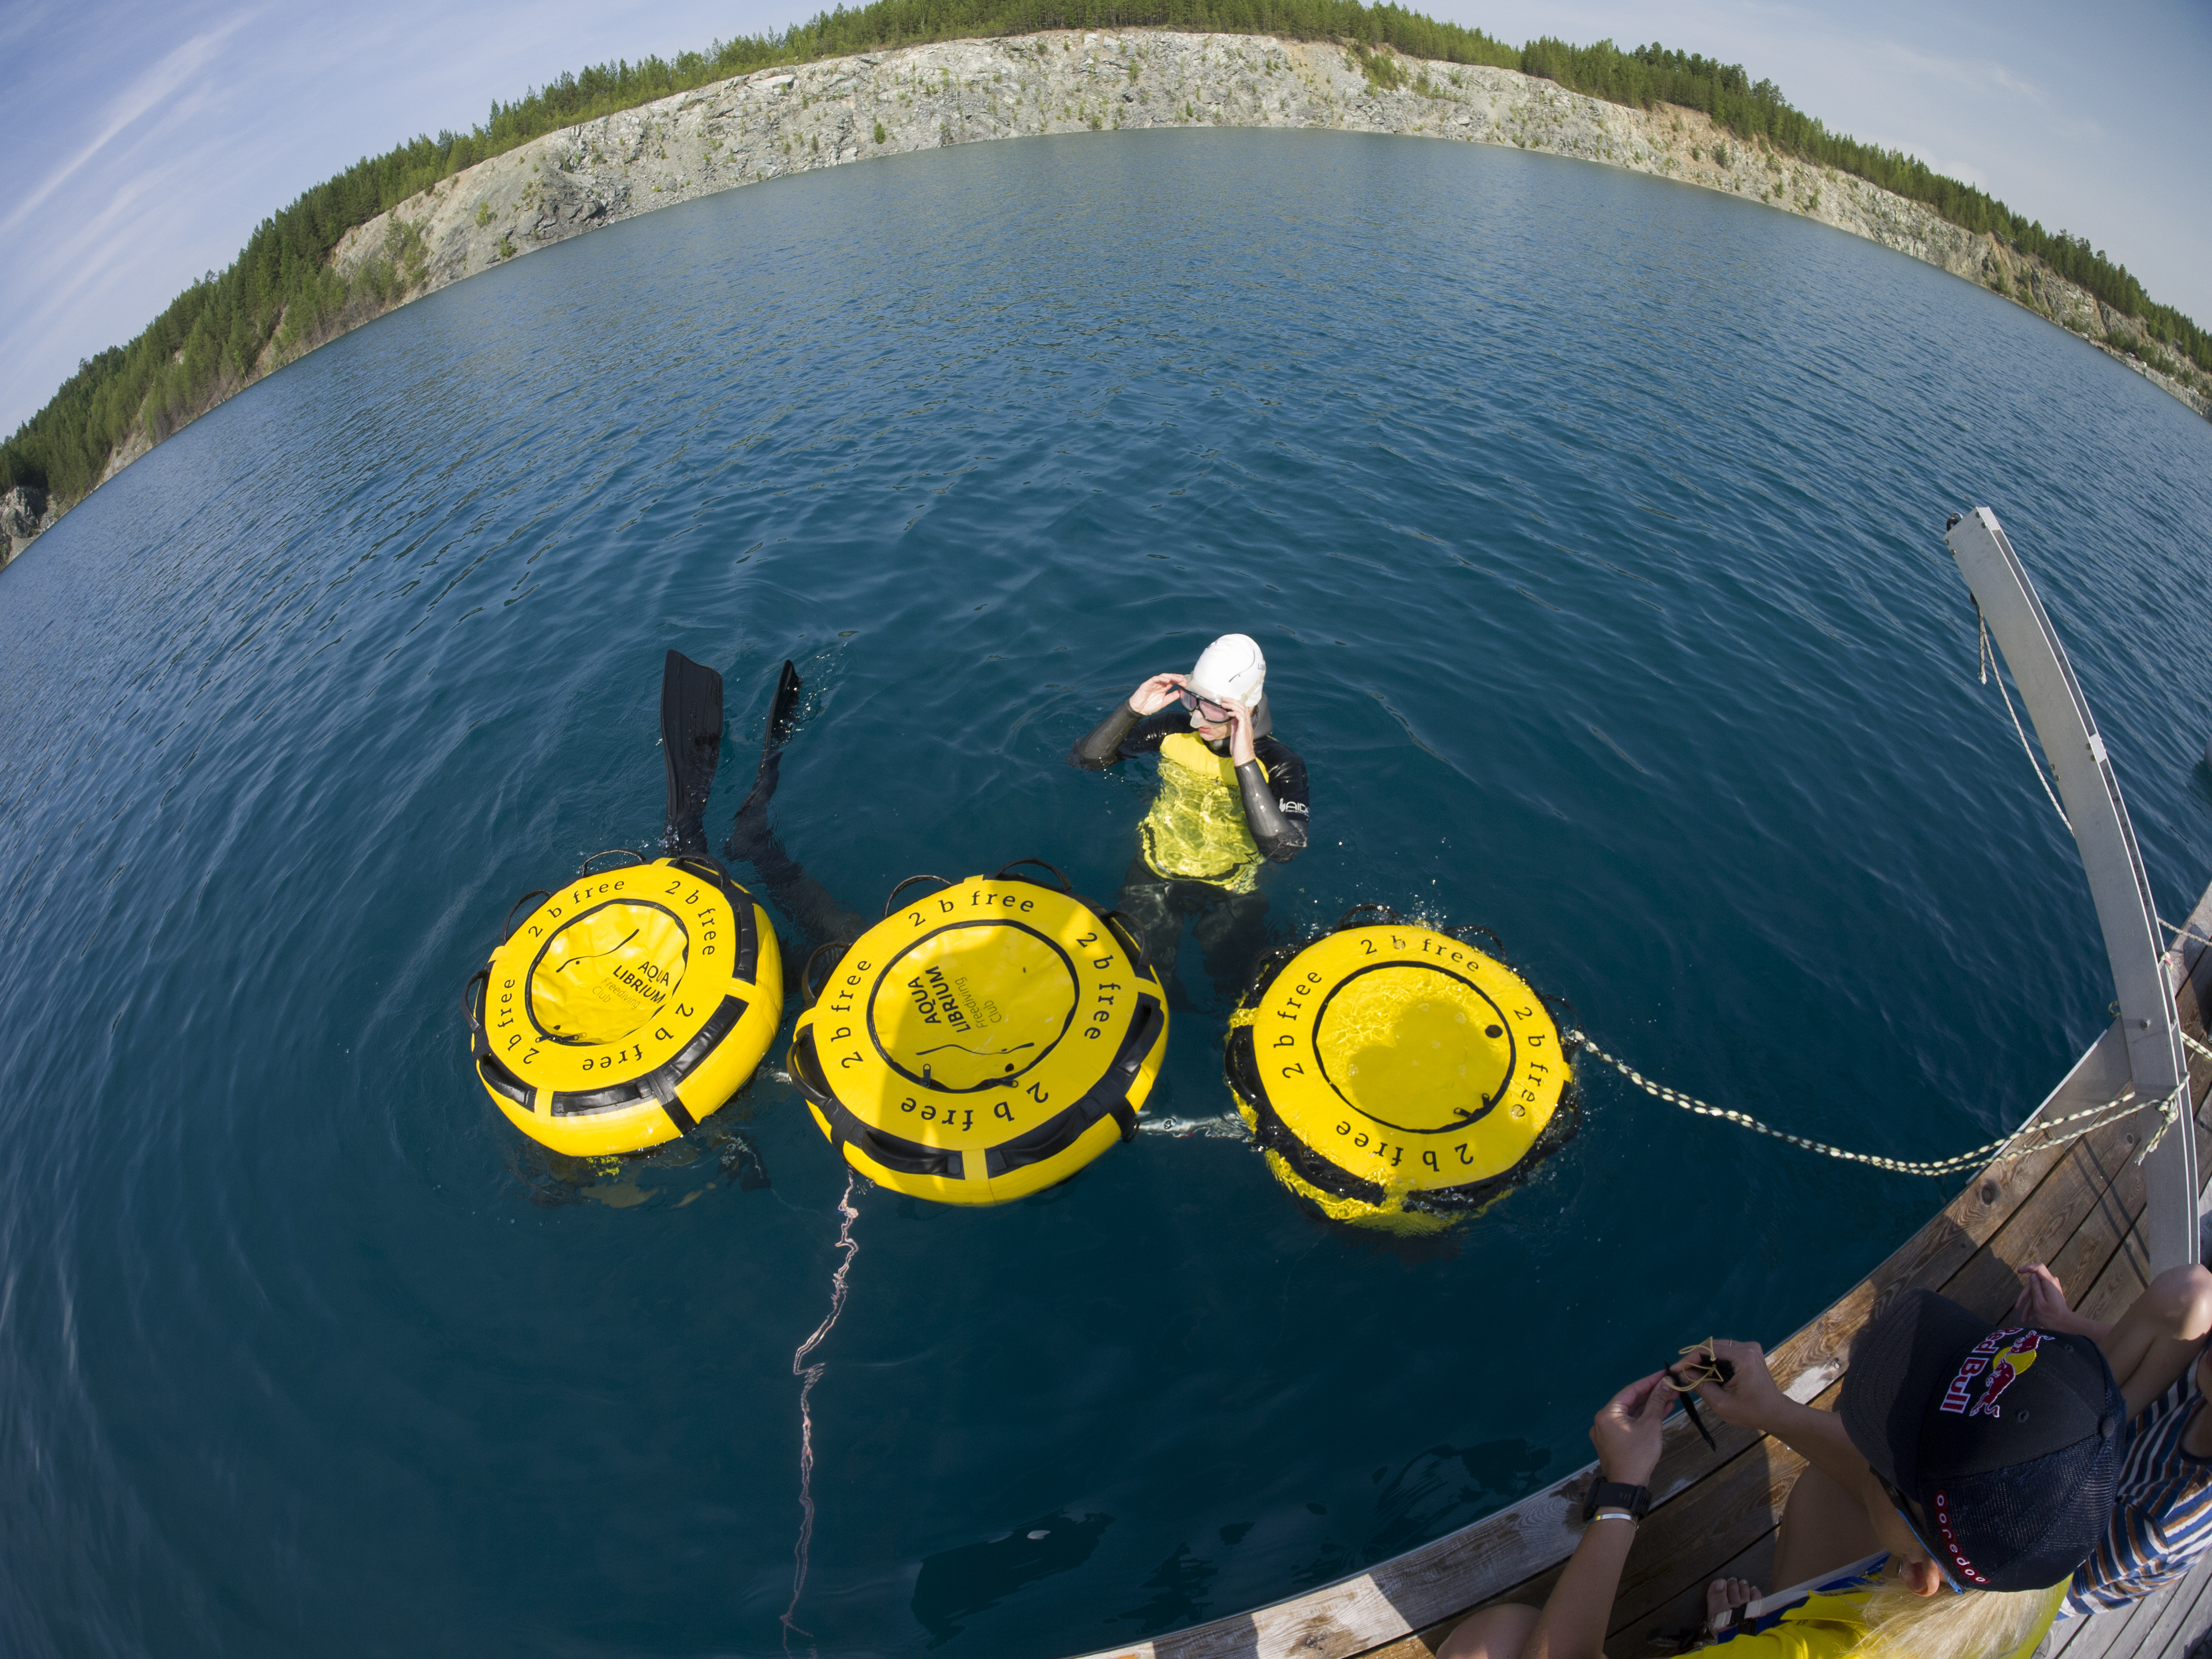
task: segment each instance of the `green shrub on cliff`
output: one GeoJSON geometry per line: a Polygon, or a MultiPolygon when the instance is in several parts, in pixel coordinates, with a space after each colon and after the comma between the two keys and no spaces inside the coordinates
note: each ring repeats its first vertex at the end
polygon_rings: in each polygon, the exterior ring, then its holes
{"type": "MultiPolygon", "coordinates": [[[[28,483],[72,502],[100,479],[111,453],[137,429],[156,441],[283,358],[420,283],[422,265],[392,251],[350,286],[330,270],[330,254],[345,232],[465,168],[550,132],[757,69],[938,40],[1079,29],[1174,28],[1341,41],[1375,91],[1395,89],[1407,77],[1395,56],[1516,70],[1612,102],[1648,108],[1662,102],[1701,110],[1736,138],[1835,167],[1921,203],[1970,231],[1991,233],[2147,326],[2150,334],[2212,374],[2212,338],[2182,313],[2151,301],[2132,276],[2083,239],[2045,231],[1975,187],[1936,173],[1916,158],[1837,135],[1788,104],[1771,81],[1752,82],[1742,67],[1650,45],[1624,52],[1609,40],[1581,48],[1547,37],[1515,50],[1482,33],[1390,4],[1348,0],[877,0],[849,10],[842,5],[775,33],[715,42],[708,51],[592,66],[490,108],[483,125],[415,138],[317,185],[258,227],[234,264],[191,286],[136,340],[84,361],[51,402],[0,447],[0,489],[28,483]]],[[[1728,165],[1728,146],[1715,144],[1714,157],[1728,165]]]]}
{"type": "Polygon", "coordinates": [[[1381,92],[1395,90],[1407,84],[1408,77],[1393,53],[1374,51],[1365,42],[1355,40],[1347,56],[1350,66],[1362,73],[1371,90],[1381,92]]]}

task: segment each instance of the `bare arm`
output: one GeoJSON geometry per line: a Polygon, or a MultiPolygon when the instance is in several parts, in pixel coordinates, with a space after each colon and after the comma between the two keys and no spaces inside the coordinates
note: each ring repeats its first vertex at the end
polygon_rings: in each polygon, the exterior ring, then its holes
{"type": "MultiPolygon", "coordinates": [[[[1639,1527],[1632,1519],[1606,1519],[1604,1509],[1586,1525],[1582,1538],[1542,1610],[1522,1653],[1522,1659],[1604,1659],[1604,1642],[1624,1565],[1639,1527]]],[[[1656,1373],[1626,1387],[1599,1412],[1590,1432],[1604,1480],[1620,1484],[1648,1486],[1659,1457],[1662,1426],[1673,1402],[1671,1394],[1662,1386],[1662,1374],[1656,1373]]]]}
{"type": "Polygon", "coordinates": [[[2106,1326],[2087,1319],[2069,1308],[2058,1279],[2039,1263],[2018,1270],[2024,1287],[2014,1310],[2014,1317],[2042,1329],[2086,1334],[2099,1345],[2121,1387],[2130,1418],[2142,1413],[2196,1363],[2212,1326],[2212,1274],[2197,1265],[2169,1268],[2138,1295],[2117,1321],[2106,1326]]]}
{"type": "Polygon", "coordinates": [[[1722,1420],[1778,1438],[1852,1494],[1887,1509],[1887,1499],[1864,1456],[1853,1445],[1838,1415],[1790,1400],[1773,1381],[1759,1344],[1717,1340],[1711,1346],[1714,1354],[1732,1363],[1735,1375],[1727,1385],[1708,1381],[1697,1390],[1722,1420]]]}

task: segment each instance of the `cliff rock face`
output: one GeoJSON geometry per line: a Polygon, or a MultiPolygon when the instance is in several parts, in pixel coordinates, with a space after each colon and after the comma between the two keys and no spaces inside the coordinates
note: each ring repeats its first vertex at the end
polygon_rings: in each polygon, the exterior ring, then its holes
{"type": "Polygon", "coordinates": [[[2130,323],[2039,263],[1863,179],[1735,140],[1697,111],[1626,109],[1514,71],[1376,56],[1377,76],[1338,46],[1261,37],[1133,31],[1040,35],[941,43],[757,72],[556,132],[457,174],[346,235],[334,257],[349,277],[380,258],[409,298],[591,228],[675,203],[787,173],[922,148],[1032,134],[1194,125],[1336,128],[1505,144],[1602,162],[1750,198],[1860,235],[2001,293],[2107,350],[2210,418],[2212,380],[2184,364],[2175,380],[2142,362],[2130,323]]]}
{"type": "Polygon", "coordinates": [[[58,516],[52,510],[46,491],[21,485],[0,495],[0,567],[4,567],[58,516]]]}

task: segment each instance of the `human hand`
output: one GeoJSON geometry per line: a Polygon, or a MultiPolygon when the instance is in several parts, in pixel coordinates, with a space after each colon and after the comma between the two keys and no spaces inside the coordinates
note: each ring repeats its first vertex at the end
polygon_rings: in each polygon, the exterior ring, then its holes
{"type": "Polygon", "coordinates": [[[1648,1487],[1660,1455],[1662,1425],[1672,1406],[1671,1392],[1663,1387],[1663,1373],[1655,1373],[1626,1386],[1597,1413],[1589,1432],[1603,1478],[1609,1482],[1648,1487]]]}
{"type": "Polygon", "coordinates": [[[1155,675],[1141,684],[1130,696],[1127,705],[1140,718],[1157,713],[1175,700],[1186,679],[1183,674],[1169,672],[1155,675]]]}
{"type": "Polygon", "coordinates": [[[2112,1327],[2092,1321],[2069,1309],[2062,1285],[2046,1266],[2035,1262],[2016,1271],[2023,1286],[2011,1310],[2011,1317],[2019,1322],[2048,1331],[2083,1334],[2100,1342],[2110,1332],[2112,1327]]]}
{"type": "Polygon", "coordinates": [[[1255,758],[1252,711],[1249,706],[1234,699],[1224,699],[1220,705],[1229,711],[1231,718],[1231,757],[1233,764],[1241,765],[1253,762],[1255,758]]]}
{"type": "MultiPolygon", "coordinates": [[[[1734,1369],[1730,1382],[1723,1384],[1716,1380],[1700,1383],[1695,1392],[1723,1422],[1769,1433],[1791,1405],[1769,1373],[1761,1347],[1757,1344],[1715,1339],[1708,1349],[1716,1358],[1729,1360],[1734,1369]]],[[[1697,1363],[1693,1354],[1687,1363],[1697,1363]]]]}
{"type": "Polygon", "coordinates": [[[2063,1318],[2069,1311],[2063,1287],[2045,1265],[2033,1262],[2015,1272],[2022,1287],[2014,1305],[2011,1316],[2028,1324],[2043,1325],[2056,1317],[2063,1318]]]}

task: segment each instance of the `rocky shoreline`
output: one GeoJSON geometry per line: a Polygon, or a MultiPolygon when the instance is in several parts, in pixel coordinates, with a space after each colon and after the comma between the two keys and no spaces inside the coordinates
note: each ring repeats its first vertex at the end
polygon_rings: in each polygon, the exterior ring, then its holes
{"type": "Polygon", "coordinates": [[[1735,139],[1700,112],[1665,105],[1650,112],[1610,104],[1516,71],[1352,52],[1335,44],[1138,29],[946,42],[755,73],[558,131],[456,175],[348,234],[334,257],[349,277],[383,258],[411,297],[584,231],[670,204],[781,175],[923,148],[1035,134],[1196,125],[1326,128],[1503,144],[1614,165],[1753,199],[1846,230],[1992,289],[2109,351],[2202,415],[2212,419],[2212,376],[2191,385],[2160,373],[2124,347],[2136,334],[2131,321],[2037,261],[1863,179],[1735,139]]]}
{"type": "Polygon", "coordinates": [[[20,485],[0,495],[0,568],[3,568],[60,516],[60,511],[50,502],[46,491],[20,485]]]}
{"type": "MultiPolygon", "coordinates": [[[[767,179],[921,149],[1014,137],[1183,125],[1323,128],[1514,146],[1624,167],[1746,198],[1855,234],[1990,289],[2104,349],[2203,416],[2212,419],[2212,379],[2183,363],[2179,379],[2142,360],[2134,322],[1991,235],[1968,233],[1925,207],[1853,176],[1734,138],[1701,112],[1664,105],[1649,112],[1613,105],[1511,70],[1425,61],[1271,37],[1134,30],[1042,34],[932,44],[756,72],[560,131],[456,174],[345,234],[332,259],[362,296],[325,339],[452,283],[605,224],[767,179]]],[[[152,447],[137,432],[109,460],[108,477],[152,447]]],[[[9,553],[20,550],[12,519],[0,527],[9,553]]],[[[252,378],[283,366],[271,348],[252,378]]],[[[21,520],[42,529],[56,514],[21,520]]]]}

